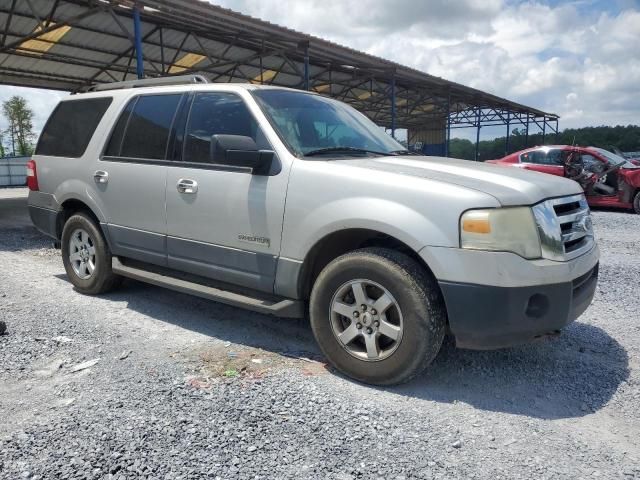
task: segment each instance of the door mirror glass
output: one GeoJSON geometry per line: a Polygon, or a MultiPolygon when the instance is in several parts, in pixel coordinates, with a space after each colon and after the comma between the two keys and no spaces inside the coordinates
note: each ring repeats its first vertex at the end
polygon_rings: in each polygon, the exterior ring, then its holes
{"type": "Polygon", "coordinates": [[[216,164],[244,167],[252,168],[254,174],[264,175],[269,171],[274,154],[274,152],[269,150],[259,150],[257,145],[254,139],[248,136],[220,134],[216,134],[211,136],[210,149],[210,162],[216,164]]]}

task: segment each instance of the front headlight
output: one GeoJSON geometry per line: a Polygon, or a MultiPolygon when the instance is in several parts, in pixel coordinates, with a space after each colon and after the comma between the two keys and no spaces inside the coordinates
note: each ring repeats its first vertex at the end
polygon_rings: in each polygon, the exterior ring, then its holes
{"type": "Polygon", "coordinates": [[[500,208],[479,210],[469,210],[462,215],[460,223],[460,240],[462,248],[484,250],[513,252],[527,259],[541,258],[541,246],[535,219],[531,208],[527,207],[500,208]]]}

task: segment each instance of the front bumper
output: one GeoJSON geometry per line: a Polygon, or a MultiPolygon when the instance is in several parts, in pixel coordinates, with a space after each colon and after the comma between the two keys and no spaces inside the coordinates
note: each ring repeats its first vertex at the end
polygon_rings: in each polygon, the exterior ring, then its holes
{"type": "Polygon", "coordinates": [[[456,345],[461,348],[480,349],[492,349],[506,347],[529,342],[539,337],[555,333],[579,317],[591,303],[595,292],[598,275],[598,263],[590,270],[571,281],[559,283],[530,286],[508,287],[483,285],[445,281],[439,281],[447,309],[450,329],[456,340],[456,345]]]}

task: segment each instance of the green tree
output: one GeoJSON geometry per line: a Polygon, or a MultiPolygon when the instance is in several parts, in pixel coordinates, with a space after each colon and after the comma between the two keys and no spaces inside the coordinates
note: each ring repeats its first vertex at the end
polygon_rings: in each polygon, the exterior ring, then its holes
{"type": "MultiPolygon", "coordinates": [[[[557,144],[564,145],[593,146],[608,149],[615,147],[624,152],[629,151],[640,151],[640,126],[633,125],[623,126],[612,126],[587,127],[574,129],[566,129],[558,134],[547,134],[543,143],[542,134],[530,132],[528,138],[524,129],[515,127],[511,132],[509,140],[509,151],[505,152],[505,136],[489,140],[481,141],[479,147],[479,159],[482,161],[502,158],[505,154],[515,152],[526,148],[544,144],[548,145],[557,144]]],[[[473,160],[475,155],[475,143],[465,139],[452,138],[449,150],[451,157],[473,160]]]]}
{"type": "Polygon", "coordinates": [[[25,98],[20,96],[14,96],[3,103],[2,110],[9,124],[6,133],[10,139],[11,143],[12,154],[24,156],[32,154],[33,148],[33,143],[35,139],[35,135],[33,131],[33,112],[29,107],[25,98]]]}

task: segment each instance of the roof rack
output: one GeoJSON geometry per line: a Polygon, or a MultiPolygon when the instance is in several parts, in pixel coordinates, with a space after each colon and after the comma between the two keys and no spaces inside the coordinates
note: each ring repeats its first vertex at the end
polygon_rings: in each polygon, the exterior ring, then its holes
{"type": "Polygon", "coordinates": [[[183,75],[181,76],[171,76],[125,81],[100,84],[89,87],[88,91],[94,91],[92,92],[120,89],[135,88],[155,86],[162,86],[188,84],[204,84],[209,83],[206,77],[199,75],[183,75]]]}

